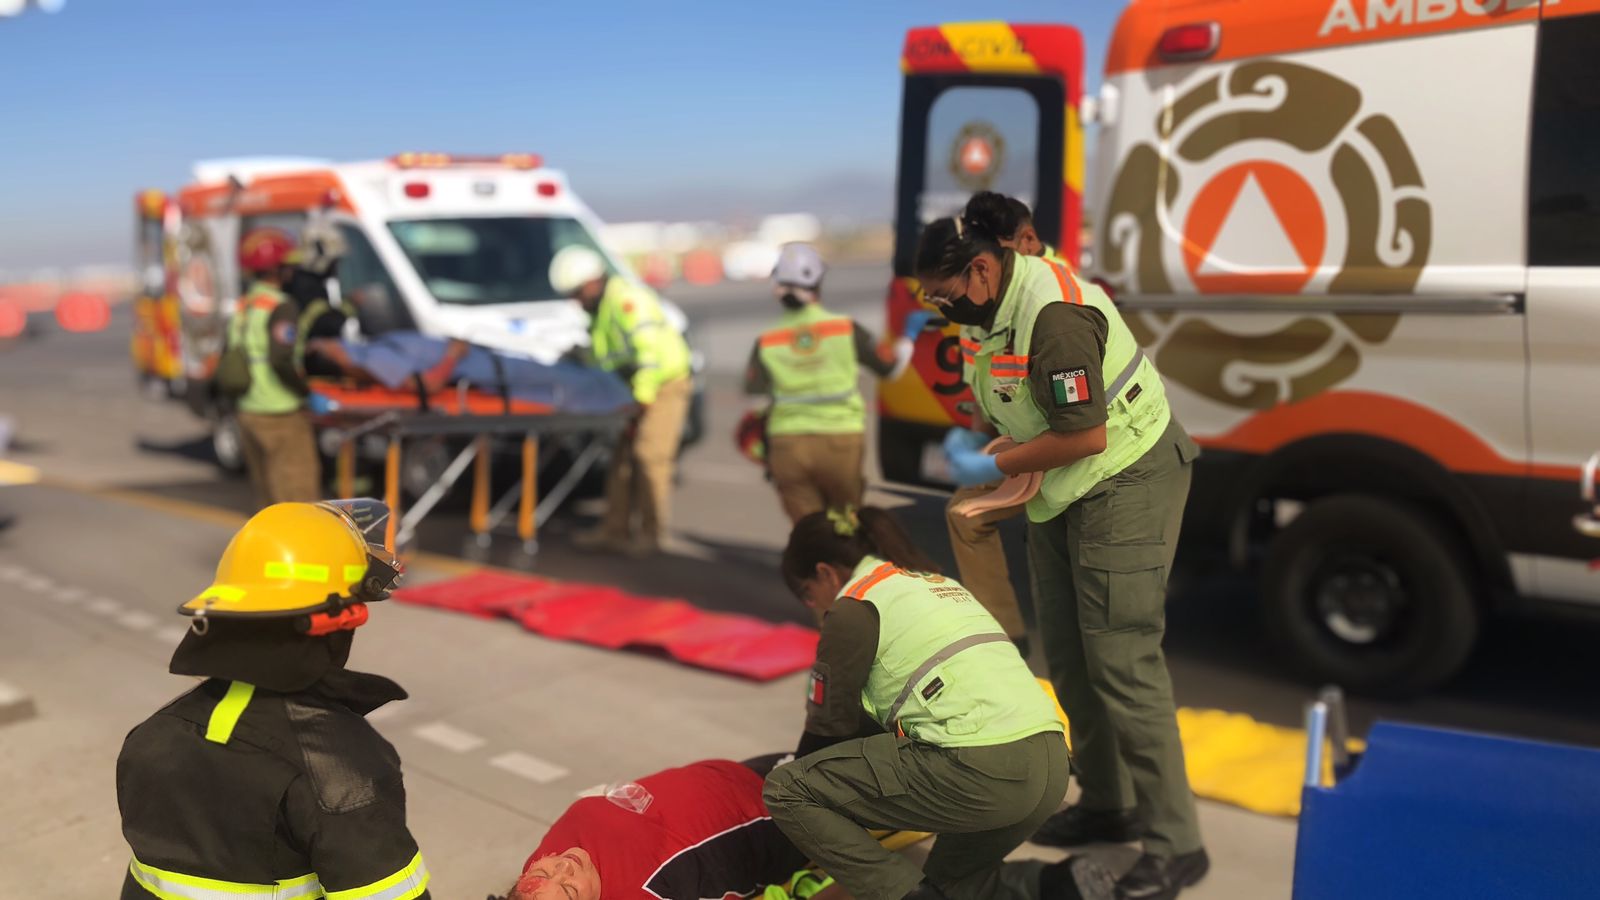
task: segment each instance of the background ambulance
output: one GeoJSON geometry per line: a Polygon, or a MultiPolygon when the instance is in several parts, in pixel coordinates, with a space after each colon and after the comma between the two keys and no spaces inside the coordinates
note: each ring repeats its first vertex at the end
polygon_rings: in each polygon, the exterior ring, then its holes
{"type": "MultiPolygon", "coordinates": [[[[597,249],[623,277],[637,277],[596,240],[600,222],[557,172],[533,155],[469,156],[407,152],[385,160],[339,164],[303,159],[248,159],[201,162],[194,167],[195,182],[179,191],[167,228],[180,323],[183,395],[196,411],[213,419],[215,453],[225,468],[241,467],[237,428],[208,386],[226,335],[226,318],[246,286],[236,260],[240,237],[258,227],[279,228],[297,238],[311,216],[323,217],[337,227],[350,246],[337,271],[336,294],[365,336],[403,329],[454,338],[547,362],[587,343],[587,317],[575,302],[557,296],[547,280],[550,257],[565,245],[580,244],[597,249]]],[[[698,394],[684,438],[690,444],[700,435],[701,411],[698,394]]],[[[687,318],[670,302],[665,310],[677,328],[687,331],[687,318]]]]}
{"type": "MultiPolygon", "coordinates": [[[[1135,1],[1123,13],[1110,42],[1100,94],[1080,105],[1082,45],[1071,28],[987,23],[919,29],[907,35],[892,328],[916,302],[909,259],[920,224],[958,208],[971,191],[987,187],[1019,195],[1038,208],[1042,233],[1074,253],[1083,192],[1093,247],[1085,269],[1112,289],[1131,328],[1164,375],[1176,414],[1206,448],[1190,499],[1184,545],[1219,547],[1235,565],[1259,572],[1265,629],[1284,656],[1307,674],[1366,691],[1409,692],[1436,684],[1458,670],[1492,613],[1600,610],[1600,579],[1587,568],[1594,549],[1574,529],[1580,468],[1600,442],[1600,220],[1600,2],[1564,0],[1288,0],[1272,3],[1135,1]],[[1085,174],[1081,110],[1099,120],[1091,176],[1085,174]]],[[[920,341],[915,373],[883,391],[883,466],[887,476],[924,481],[935,475],[927,443],[965,414],[952,332],[920,341]]]]}

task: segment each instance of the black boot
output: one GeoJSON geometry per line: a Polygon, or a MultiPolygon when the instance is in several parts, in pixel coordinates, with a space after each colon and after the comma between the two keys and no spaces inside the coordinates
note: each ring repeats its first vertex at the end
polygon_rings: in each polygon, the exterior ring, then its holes
{"type": "Polygon", "coordinates": [[[1042,869],[1040,879],[1040,900],[1113,900],[1116,896],[1116,879],[1109,869],[1095,860],[1085,857],[1070,857],[1042,869]]]}
{"type": "Polygon", "coordinates": [[[1121,900],[1172,900],[1183,889],[1197,884],[1209,872],[1209,856],[1202,848],[1190,853],[1177,855],[1170,860],[1146,854],[1140,857],[1133,867],[1117,882],[1117,897],[1121,900]]]}
{"type": "Polygon", "coordinates": [[[1089,810],[1075,805],[1051,815],[1029,840],[1033,843],[1057,847],[1074,847],[1092,843],[1125,843],[1137,840],[1141,837],[1136,817],[1132,810],[1089,810]]]}

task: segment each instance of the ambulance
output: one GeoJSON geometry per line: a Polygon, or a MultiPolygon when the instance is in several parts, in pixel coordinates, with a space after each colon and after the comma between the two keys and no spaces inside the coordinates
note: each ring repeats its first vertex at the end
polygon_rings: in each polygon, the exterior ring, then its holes
{"type": "MultiPolygon", "coordinates": [[[[1600,3],[1595,0],[1134,0],[1114,26],[1098,91],[1085,91],[1081,36],[1067,25],[958,24],[912,30],[906,38],[894,273],[888,304],[891,329],[919,302],[910,264],[919,228],[984,188],[1016,195],[1035,207],[1038,231],[1111,291],[1133,333],[1164,376],[1175,414],[1204,447],[1185,517],[1184,546],[1218,548],[1233,565],[1259,574],[1264,633],[1306,675],[1368,692],[1416,693],[1455,674],[1495,615],[1600,612],[1600,576],[1590,573],[1591,541],[1574,531],[1581,468],[1600,445],[1600,339],[1600,3]]],[[[881,392],[882,468],[892,480],[936,481],[940,433],[970,416],[954,328],[920,339],[913,372],[881,392]]]]}
{"type": "Polygon", "coordinates": [[[167,236],[176,232],[176,208],[161,191],[141,191],[135,198],[136,232],[136,268],[139,286],[132,303],[134,322],[130,337],[130,352],[140,384],[163,394],[181,392],[183,383],[180,324],[172,263],[174,244],[167,236]]]}
{"type": "MultiPolygon", "coordinates": [[[[194,166],[194,181],[169,201],[176,214],[165,219],[172,287],[179,321],[179,373],[190,406],[213,421],[214,450],[224,468],[239,469],[242,463],[237,427],[209,386],[225,340],[227,319],[247,285],[238,265],[238,244],[244,235],[260,228],[279,229],[295,240],[313,216],[339,229],[349,247],[329,288],[336,303],[351,312],[350,332],[370,336],[403,329],[452,338],[550,363],[588,342],[588,317],[574,301],[556,295],[548,280],[549,259],[561,248],[575,243],[600,251],[617,275],[638,277],[598,241],[601,223],[571,188],[563,174],[531,153],[471,156],[404,152],[383,160],[335,164],[313,159],[268,158],[207,161],[194,166]]],[[[685,444],[698,439],[703,411],[698,393],[686,429],[685,444]]],[[[688,320],[677,306],[663,304],[674,326],[687,333],[688,320]]],[[[142,230],[140,247],[150,244],[142,230]]]]}

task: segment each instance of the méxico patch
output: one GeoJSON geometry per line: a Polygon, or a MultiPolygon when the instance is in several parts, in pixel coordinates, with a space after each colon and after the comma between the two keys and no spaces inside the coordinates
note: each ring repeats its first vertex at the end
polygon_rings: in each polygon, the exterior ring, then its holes
{"type": "Polygon", "coordinates": [[[1091,403],[1086,367],[1058,370],[1049,373],[1054,405],[1058,407],[1069,407],[1091,403]]]}
{"type": "Polygon", "coordinates": [[[809,674],[807,693],[807,699],[809,703],[819,706],[823,705],[825,701],[826,685],[826,673],[819,671],[820,667],[814,667],[809,674]]]}

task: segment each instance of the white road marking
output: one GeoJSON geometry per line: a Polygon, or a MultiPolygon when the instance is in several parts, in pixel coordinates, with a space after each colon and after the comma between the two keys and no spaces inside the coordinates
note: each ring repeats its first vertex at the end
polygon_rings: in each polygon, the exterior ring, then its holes
{"type": "Polygon", "coordinates": [[[24,573],[17,581],[23,588],[38,592],[42,592],[48,589],[52,586],[51,580],[42,576],[35,575],[24,573]]]}
{"type": "Polygon", "coordinates": [[[94,614],[108,617],[120,613],[122,610],[121,604],[116,601],[109,598],[102,597],[94,600],[88,604],[88,610],[94,614]]]}
{"type": "Polygon", "coordinates": [[[119,617],[115,620],[121,625],[131,630],[142,631],[152,627],[157,621],[156,617],[148,613],[140,611],[131,611],[119,617]]]}
{"type": "Polygon", "coordinates": [[[7,581],[20,581],[27,576],[27,571],[22,567],[8,564],[0,567],[0,580],[7,581]]]}
{"type": "Polygon", "coordinates": [[[485,739],[442,722],[436,722],[413,729],[412,733],[417,737],[458,753],[465,753],[482,746],[486,743],[485,739]]]}
{"type": "Polygon", "coordinates": [[[58,602],[69,603],[73,603],[85,597],[88,592],[82,588],[76,587],[63,587],[55,592],[54,597],[58,602]]]}
{"type": "Polygon", "coordinates": [[[493,758],[489,761],[490,765],[540,784],[547,784],[565,777],[570,774],[567,769],[533,756],[524,753],[513,751],[493,758]]]}

